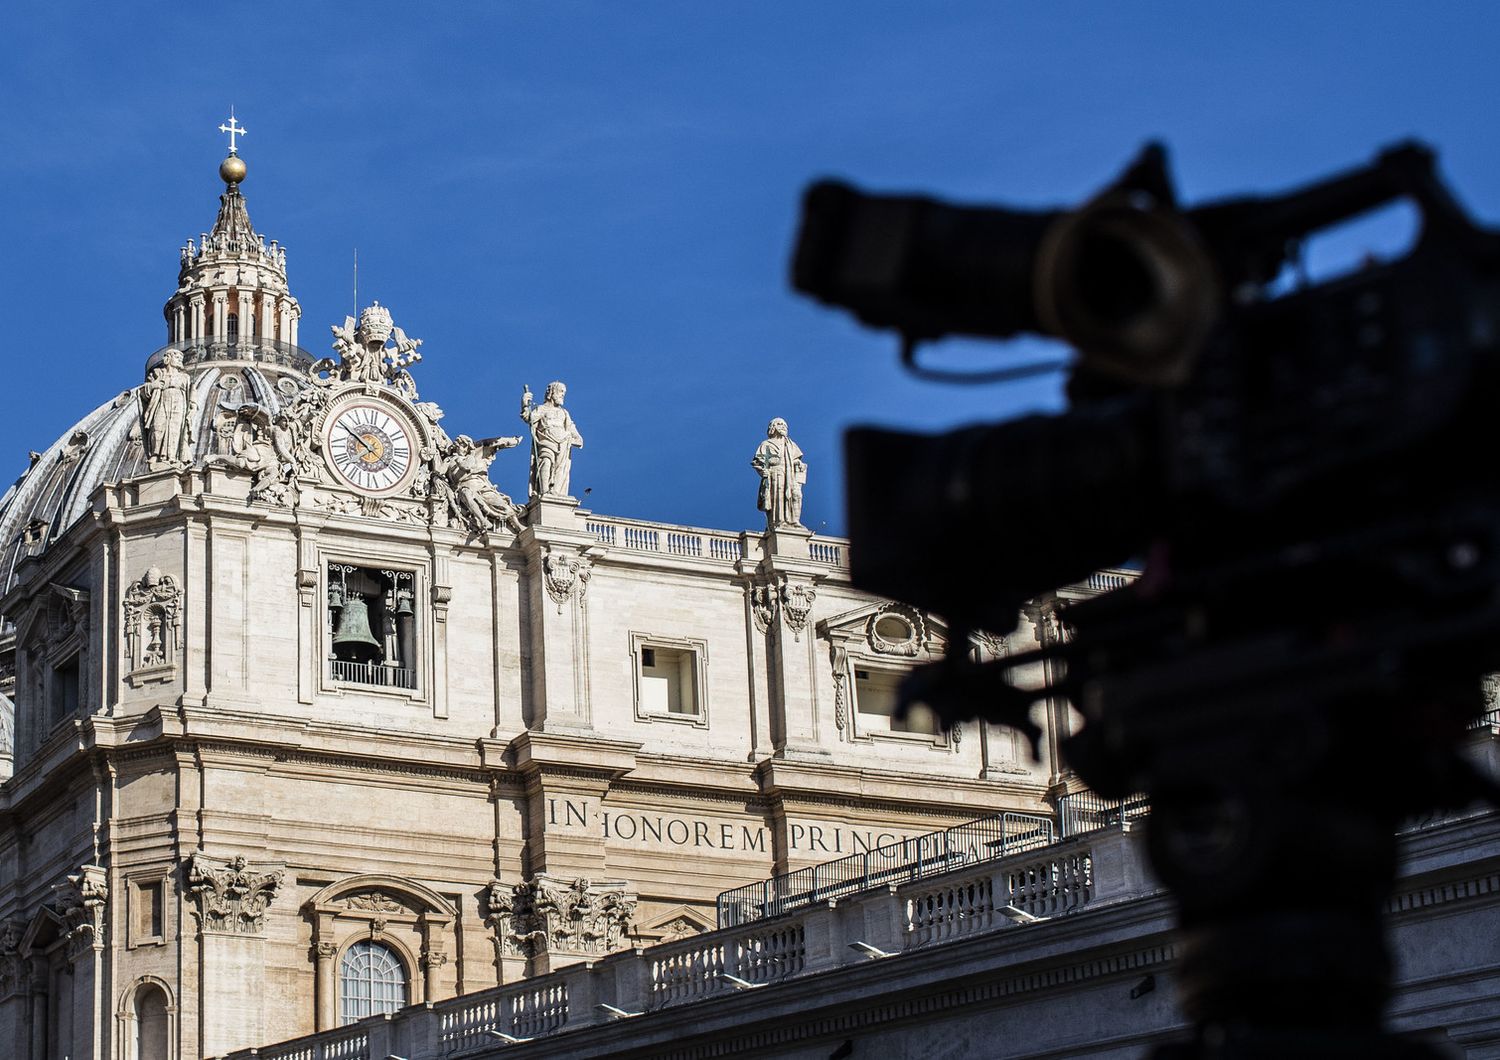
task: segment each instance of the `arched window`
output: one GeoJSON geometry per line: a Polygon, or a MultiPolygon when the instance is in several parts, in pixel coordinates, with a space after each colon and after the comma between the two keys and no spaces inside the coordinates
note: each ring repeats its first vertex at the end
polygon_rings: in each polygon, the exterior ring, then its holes
{"type": "Polygon", "coordinates": [[[352,1023],[371,1015],[395,1012],[406,1005],[407,990],[405,970],[401,961],[391,948],[374,941],[365,940],[354,943],[346,950],[340,963],[340,1011],[342,1024],[352,1023]]]}

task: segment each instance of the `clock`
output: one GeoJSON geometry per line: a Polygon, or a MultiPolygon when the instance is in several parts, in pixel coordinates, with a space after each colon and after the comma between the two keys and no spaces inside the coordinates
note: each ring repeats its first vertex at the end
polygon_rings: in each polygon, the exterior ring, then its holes
{"type": "Polygon", "coordinates": [[[391,409],[383,402],[372,399],[361,399],[339,405],[327,416],[323,430],[323,452],[336,480],[366,494],[389,495],[408,485],[415,475],[417,450],[420,446],[416,430],[406,417],[391,409]]]}

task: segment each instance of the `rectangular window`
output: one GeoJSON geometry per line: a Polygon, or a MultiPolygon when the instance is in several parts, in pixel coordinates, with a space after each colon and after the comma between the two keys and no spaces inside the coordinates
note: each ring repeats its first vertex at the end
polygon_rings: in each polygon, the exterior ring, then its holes
{"type": "Polygon", "coordinates": [[[648,647],[641,650],[640,698],[642,711],[651,714],[694,715],[698,713],[695,674],[695,659],[692,652],[686,650],[648,647]]]}
{"type": "Polygon", "coordinates": [[[641,634],[631,634],[635,666],[636,714],[638,718],[682,721],[701,726],[706,724],[706,712],[704,670],[707,658],[705,642],[691,639],[647,637],[641,634]]]}
{"type": "Polygon", "coordinates": [[[860,727],[866,732],[881,731],[911,733],[930,736],[936,736],[941,730],[937,716],[928,706],[912,705],[903,717],[897,717],[898,687],[905,674],[891,671],[855,669],[855,697],[860,718],[860,727]]]}
{"type": "Polygon", "coordinates": [[[414,572],[334,563],[328,566],[327,618],[330,641],[330,670],[333,680],[342,683],[410,690],[417,688],[415,581],[414,572]]]}
{"type": "Polygon", "coordinates": [[[78,656],[74,655],[66,661],[52,669],[50,684],[50,725],[54,726],[75,715],[79,709],[81,688],[78,656]]]}
{"type": "Polygon", "coordinates": [[[132,880],[130,888],[130,935],[129,944],[133,946],[146,945],[163,942],[165,938],[165,880],[159,878],[151,880],[132,880]]]}

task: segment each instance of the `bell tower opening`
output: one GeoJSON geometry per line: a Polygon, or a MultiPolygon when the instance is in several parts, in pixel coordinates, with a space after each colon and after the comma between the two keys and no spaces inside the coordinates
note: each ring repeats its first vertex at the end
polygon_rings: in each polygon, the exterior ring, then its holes
{"type": "Polygon", "coordinates": [[[330,670],[334,681],[406,689],[416,689],[414,576],[413,572],[336,563],[328,567],[328,626],[330,634],[330,670]]]}

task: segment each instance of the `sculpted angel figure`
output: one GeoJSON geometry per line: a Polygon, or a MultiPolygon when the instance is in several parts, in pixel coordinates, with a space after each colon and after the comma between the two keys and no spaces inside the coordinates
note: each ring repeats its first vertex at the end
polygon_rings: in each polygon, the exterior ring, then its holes
{"type": "Polygon", "coordinates": [[[520,417],[530,426],[532,439],[530,490],[532,496],[569,496],[572,450],[583,446],[583,440],[563,402],[566,394],[566,387],[560,380],[548,384],[542,405],[535,404],[529,386],[524,389],[520,417]]]}
{"type": "Polygon", "coordinates": [[[182,352],[170,347],[165,353],[161,364],[151,369],[140,392],[142,441],[151,470],[191,464],[196,437],[195,408],[191,376],[184,370],[182,352]]]}
{"type": "Polygon", "coordinates": [[[521,444],[521,437],[498,437],[476,441],[469,436],[461,434],[454,439],[452,445],[446,452],[425,446],[420,456],[428,463],[434,482],[440,481],[446,484],[449,501],[476,529],[487,530],[503,524],[519,532],[521,526],[514,503],[489,480],[488,470],[497,452],[521,444]]]}
{"type": "Polygon", "coordinates": [[[237,410],[230,440],[230,463],[251,473],[252,479],[249,496],[280,504],[288,503],[290,482],[302,464],[293,449],[293,426],[284,412],[272,419],[261,405],[247,404],[237,410]]]}
{"type": "Polygon", "coordinates": [[[757,507],[766,512],[768,529],[784,526],[801,526],[802,487],[806,480],[806,467],[801,449],[788,437],[788,426],[784,419],[777,417],[769,422],[766,440],[759,444],[751,465],[762,476],[757,507]]]}

